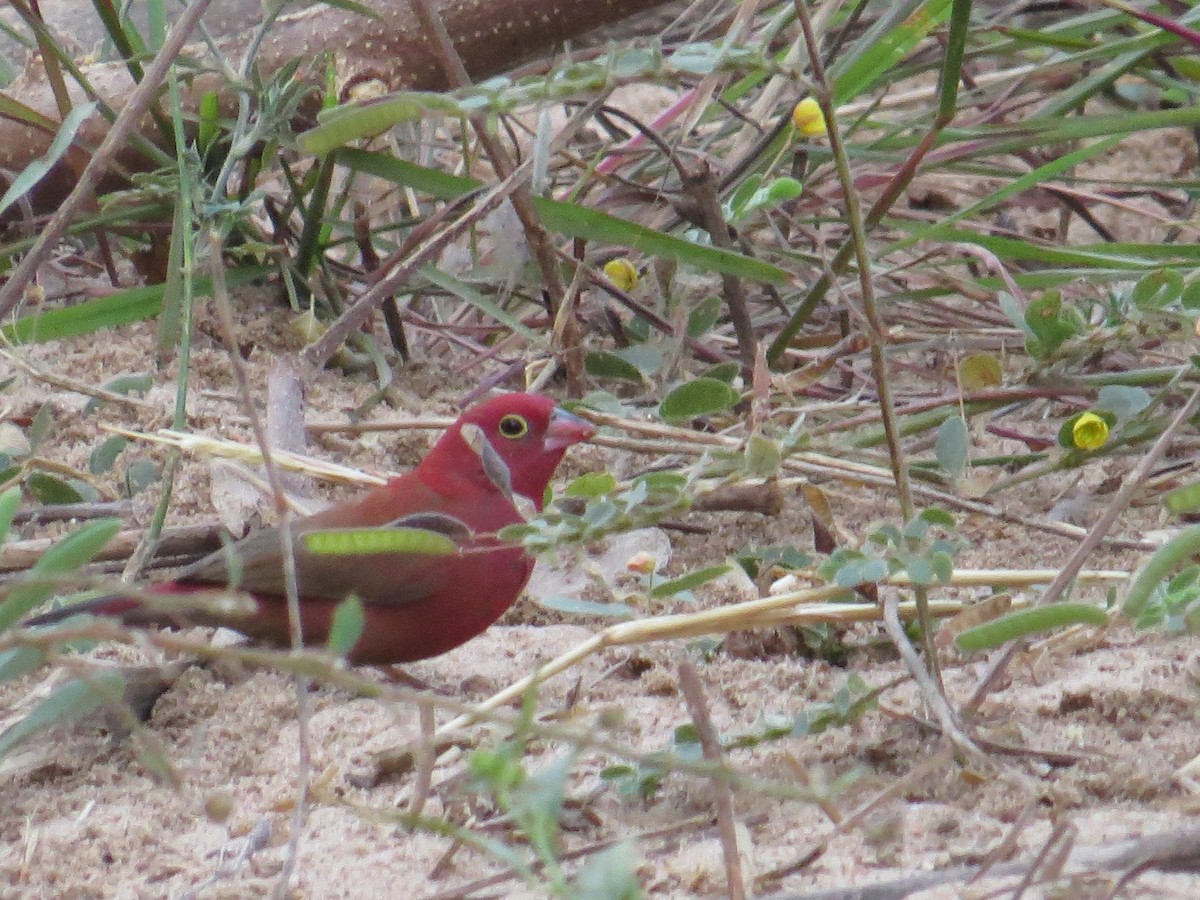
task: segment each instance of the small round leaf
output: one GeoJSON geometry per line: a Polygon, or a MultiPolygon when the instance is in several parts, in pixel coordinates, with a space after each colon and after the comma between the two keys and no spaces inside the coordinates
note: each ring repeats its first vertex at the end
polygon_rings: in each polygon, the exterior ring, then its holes
{"type": "Polygon", "coordinates": [[[659,412],[661,417],[668,420],[679,420],[722,412],[733,407],[740,399],[739,393],[726,383],[710,378],[701,377],[685,383],[671,391],[661,403],[659,412]]]}

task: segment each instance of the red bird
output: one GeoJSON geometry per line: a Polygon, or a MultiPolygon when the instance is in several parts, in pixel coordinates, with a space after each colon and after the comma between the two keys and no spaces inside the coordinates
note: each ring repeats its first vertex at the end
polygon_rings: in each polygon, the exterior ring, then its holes
{"type": "MultiPolygon", "coordinates": [[[[508,394],[486,400],[466,410],[415,469],[357,497],[291,523],[304,641],[313,645],[326,642],[334,609],[351,594],[361,599],[366,617],[362,635],[347,657],[354,664],[379,665],[409,662],[442,654],[483,632],[515,602],[531,575],[534,560],[519,547],[501,545],[494,535],[500,528],[525,521],[514,504],[514,494],[527,499],[541,510],[545,489],[567,448],[594,435],[593,425],[556,407],[549,398],[530,394],[508,394]],[[339,554],[313,552],[300,536],[315,530],[389,528],[433,530],[453,540],[459,551],[446,555],[389,551],[339,554]]],[[[30,626],[49,624],[84,611],[142,624],[191,624],[229,627],[264,643],[290,644],[279,529],[269,527],[188,566],[174,580],[151,586],[145,594],[183,595],[229,586],[251,595],[255,608],[240,613],[118,596],[104,597],[57,610],[24,623],[30,626]]]]}

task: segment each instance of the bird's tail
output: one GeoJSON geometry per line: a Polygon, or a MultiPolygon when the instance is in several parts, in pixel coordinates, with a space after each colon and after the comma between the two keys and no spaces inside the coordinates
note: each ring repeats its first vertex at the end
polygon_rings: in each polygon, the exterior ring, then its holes
{"type": "Polygon", "coordinates": [[[24,627],[42,627],[60,623],[75,615],[84,613],[107,618],[117,619],[126,624],[135,625],[157,625],[199,624],[182,622],[181,619],[191,619],[191,616],[181,615],[182,609],[173,612],[168,605],[146,600],[150,596],[194,594],[203,589],[196,586],[171,582],[153,585],[144,596],[133,596],[119,593],[101,596],[81,602],[60,607],[35,616],[22,623],[24,627]]]}
{"type": "Polygon", "coordinates": [[[22,623],[25,627],[39,627],[58,624],[77,614],[84,613],[111,618],[123,619],[128,615],[136,612],[141,603],[140,599],[119,595],[108,595],[91,599],[86,601],[57,608],[33,617],[22,623]]]}

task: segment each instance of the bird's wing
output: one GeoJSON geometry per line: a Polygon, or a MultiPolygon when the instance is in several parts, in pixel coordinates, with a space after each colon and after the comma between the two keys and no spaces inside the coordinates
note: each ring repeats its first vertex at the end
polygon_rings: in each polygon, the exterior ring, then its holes
{"type": "MultiPolygon", "coordinates": [[[[402,516],[378,527],[355,528],[335,527],[306,520],[293,526],[293,547],[299,595],[306,598],[341,600],[353,593],[366,603],[402,604],[420,601],[452,580],[458,550],[472,540],[472,531],[459,518],[443,513],[425,511],[402,516]],[[434,552],[406,552],[385,540],[371,541],[372,532],[384,533],[394,529],[420,530],[448,539],[454,548],[439,548],[434,552]],[[354,531],[357,546],[344,552],[311,550],[303,536],[317,532],[344,532],[354,531]]],[[[269,528],[254,533],[236,543],[215,552],[182,571],[176,580],[182,583],[222,585],[259,595],[280,596],[286,594],[279,529],[269,528]]]]}

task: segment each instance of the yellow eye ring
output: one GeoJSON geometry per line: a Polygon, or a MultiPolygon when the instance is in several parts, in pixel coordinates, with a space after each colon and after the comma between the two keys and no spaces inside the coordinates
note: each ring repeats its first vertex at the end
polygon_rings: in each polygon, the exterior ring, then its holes
{"type": "Polygon", "coordinates": [[[528,424],[525,418],[516,414],[506,414],[500,419],[499,426],[500,433],[505,437],[511,439],[518,439],[524,436],[528,433],[528,424]]]}

